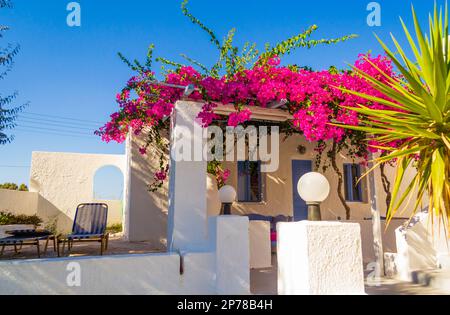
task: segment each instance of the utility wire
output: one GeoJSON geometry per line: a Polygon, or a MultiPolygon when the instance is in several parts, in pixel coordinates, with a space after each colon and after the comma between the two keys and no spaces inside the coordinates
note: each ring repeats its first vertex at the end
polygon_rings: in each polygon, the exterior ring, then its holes
{"type": "Polygon", "coordinates": [[[96,129],[94,128],[90,128],[75,126],[73,126],[62,124],[53,123],[49,122],[45,122],[44,124],[41,122],[31,120],[31,121],[23,119],[25,118],[20,118],[16,121],[19,123],[18,125],[20,126],[20,122],[22,119],[24,123],[28,124],[32,124],[39,125],[36,127],[42,126],[59,127],[69,129],[81,130],[85,130],[93,132],[96,129]]]}
{"type": "Polygon", "coordinates": [[[18,120],[22,120],[21,119],[25,120],[41,122],[60,123],[62,123],[66,125],[70,125],[77,126],[86,127],[97,128],[98,130],[99,124],[90,123],[72,122],[59,120],[51,119],[40,118],[34,117],[22,116],[22,114],[19,114],[18,120]]]}
{"type": "Polygon", "coordinates": [[[18,128],[16,128],[15,130],[14,128],[14,133],[19,132],[23,133],[40,134],[50,135],[66,137],[82,138],[87,139],[95,140],[99,140],[100,138],[94,136],[86,135],[81,135],[66,133],[65,134],[60,132],[50,132],[35,130],[30,130],[18,128]]]}
{"type": "Polygon", "coordinates": [[[34,129],[46,131],[59,132],[63,132],[72,134],[77,135],[94,136],[94,134],[92,133],[87,133],[77,132],[70,130],[66,130],[58,128],[50,128],[34,126],[18,124],[17,127],[29,128],[34,129]]]}
{"type": "Polygon", "coordinates": [[[89,122],[95,124],[103,124],[103,122],[87,120],[71,118],[72,117],[67,117],[52,115],[45,114],[41,114],[30,112],[23,112],[23,114],[26,114],[34,116],[45,117],[54,118],[58,119],[75,121],[84,122],[89,122]]]}

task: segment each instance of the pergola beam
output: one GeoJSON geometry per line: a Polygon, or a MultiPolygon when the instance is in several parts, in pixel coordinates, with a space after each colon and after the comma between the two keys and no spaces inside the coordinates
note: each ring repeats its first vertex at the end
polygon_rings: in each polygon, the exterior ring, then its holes
{"type": "MultiPolygon", "coordinates": [[[[293,119],[293,116],[287,112],[283,110],[275,108],[265,108],[254,106],[245,106],[242,108],[251,110],[252,114],[252,120],[260,120],[280,122],[284,122],[293,119]]],[[[226,105],[220,105],[213,110],[215,114],[227,116],[232,113],[237,111],[236,110],[233,104],[226,105]]]]}

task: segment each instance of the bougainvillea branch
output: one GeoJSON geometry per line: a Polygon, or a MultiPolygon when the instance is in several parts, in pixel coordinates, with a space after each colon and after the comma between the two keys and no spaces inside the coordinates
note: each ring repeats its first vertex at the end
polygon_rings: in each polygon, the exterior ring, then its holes
{"type": "MultiPolygon", "coordinates": [[[[313,26],[303,33],[277,44],[271,48],[269,44],[263,54],[258,53],[255,45],[246,44],[240,54],[238,48],[233,46],[234,31],[231,31],[221,44],[211,30],[205,26],[186,9],[187,1],[183,1],[183,11],[192,21],[210,34],[211,40],[220,50],[218,61],[209,71],[197,61],[185,57],[193,66],[179,64],[160,57],[155,59],[174,68],[164,74],[163,84],[158,84],[151,68],[154,46],[150,46],[145,68],[138,62],[132,63],[123,58],[126,63],[138,73],[129,80],[126,86],[117,96],[119,111],[111,115],[111,121],[98,131],[104,141],[112,141],[123,142],[131,129],[134,134],[140,134],[144,128],[151,130],[146,146],[155,145],[155,133],[167,132],[169,127],[168,120],[173,110],[175,102],[183,98],[183,90],[169,85],[185,86],[193,85],[197,88],[188,98],[205,104],[198,117],[205,128],[223,119],[214,113],[215,108],[224,104],[235,104],[235,111],[228,116],[228,126],[237,126],[246,123],[252,119],[252,107],[266,108],[275,102],[284,102],[284,109],[295,117],[284,127],[285,134],[302,133],[308,141],[320,143],[322,152],[327,142],[336,143],[335,148],[351,150],[356,158],[367,158],[368,150],[364,132],[346,129],[329,124],[334,123],[357,126],[362,116],[351,109],[361,105],[376,109],[387,109],[387,105],[376,102],[369,102],[365,99],[343,91],[345,89],[376,96],[381,100],[389,101],[356,71],[338,71],[333,67],[328,70],[318,71],[293,65],[282,65],[280,57],[299,47],[313,47],[319,44],[331,44],[350,39],[353,35],[331,40],[311,40],[310,37],[317,27],[313,26]],[[196,70],[194,66],[201,67],[202,73],[196,70]]],[[[397,79],[390,60],[382,56],[360,55],[355,64],[355,68],[381,80],[387,80],[386,75],[393,80],[397,79]]],[[[161,182],[167,177],[167,164],[162,163],[160,172],[155,176],[156,186],[161,186],[161,182]]],[[[220,181],[227,176],[227,172],[215,166],[212,170],[220,181]]]]}

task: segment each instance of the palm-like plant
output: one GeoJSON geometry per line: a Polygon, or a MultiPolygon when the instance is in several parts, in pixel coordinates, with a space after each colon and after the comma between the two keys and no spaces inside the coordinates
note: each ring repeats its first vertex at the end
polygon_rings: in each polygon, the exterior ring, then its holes
{"type": "Polygon", "coordinates": [[[367,132],[374,140],[380,144],[379,148],[387,150],[388,154],[376,159],[376,167],[382,163],[395,160],[397,165],[396,178],[392,193],[392,199],[388,212],[389,221],[403,204],[408,206],[416,193],[416,199],[413,210],[414,214],[426,197],[429,201],[429,208],[433,218],[444,221],[444,225],[450,232],[450,185],[449,181],[450,175],[450,59],[448,17],[447,4],[444,12],[435,5],[434,14],[429,17],[429,35],[425,35],[421,28],[414,9],[412,8],[415,32],[415,40],[402,20],[402,25],[415,59],[408,58],[404,50],[393,35],[390,35],[397,50],[394,54],[381,39],[376,37],[385,51],[402,75],[402,80],[393,79],[383,73],[387,79],[382,82],[355,68],[360,75],[371,83],[375,89],[384,94],[388,99],[374,97],[352,91],[346,91],[370,101],[379,103],[389,107],[389,109],[377,110],[362,106],[351,108],[363,116],[360,126],[341,126],[343,127],[367,132]],[[400,188],[406,180],[405,171],[414,164],[418,171],[411,181],[405,184],[406,189],[402,193],[400,188]],[[396,141],[399,145],[394,148],[388,144],[396,141]]]}

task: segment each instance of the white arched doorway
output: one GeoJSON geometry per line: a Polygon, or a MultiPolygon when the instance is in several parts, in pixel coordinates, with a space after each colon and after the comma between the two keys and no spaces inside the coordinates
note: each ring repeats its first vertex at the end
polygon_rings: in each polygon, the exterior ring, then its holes
{"type": "MultiPolygon", "coordinates": [[[[67,233],[71,231],[73,220],[75,216],[76,209],[78,204],[100,201],[113,197],[115,198],[119,195],[120,199],[115,206],[107,202],[111,210],[109,214],[108,226],[114,222],[122,223],[126,217],[126,213],[122,216],[122,211],[126,212],[128,199],[126,186],[128,175],[127,162],[126,155],[90,154],[49,152],[33,152],[32,157],[32,164],[30,178],[30,192],[37,192],[48,203],[59,210],[60,215],[64,220],[58,218],[58,230],[62,233],[67,233]],[[104,194],[101,189],[99,192],[94,183],[96,176],[103,177],[102,173],[109,173],[109,170],[102,168],[112,166],[117,175],[112,175],[112,182],[108,184],[107,180],[99,180],[98,183],[104,183],[103,185],[115,187],[112,192],[104,194]],[[102,198],[99,200],[93,199],[96,197],[102,198]],[[117,191],[121,190],[121,193],[113,193],[117,191]],[[96,189],[99,193],[93,193],[96,189]]],[[[126,231],[126,224],[123,224],[126,231]]]]}
{"type": "Polygon", "coordinates": [[[125,210],[124,197],[124,175],[121,170],[121,169],[113,165],[105,165],[96,170],[93,177],[93,199],[94,201],[108,204],[108,225],[115,232],[123,232],[123,215],[125,210]]]}

